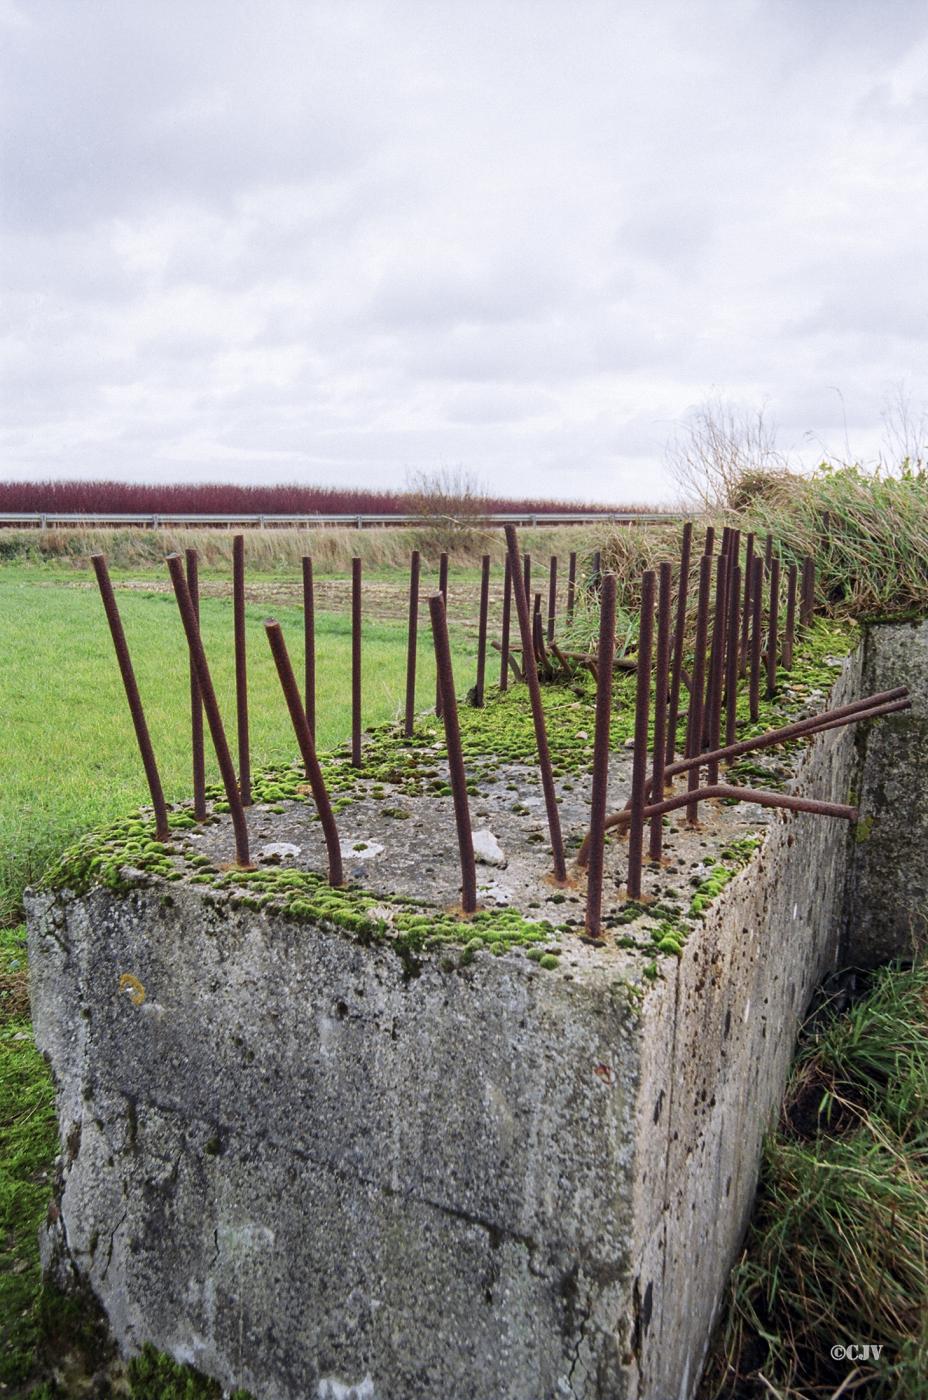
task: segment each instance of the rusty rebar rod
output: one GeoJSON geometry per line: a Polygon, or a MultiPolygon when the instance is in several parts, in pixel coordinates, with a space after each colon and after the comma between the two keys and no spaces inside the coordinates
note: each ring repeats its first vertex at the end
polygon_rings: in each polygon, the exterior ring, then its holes
{"type": "Polygon", "coordinates": [[[511,571],[511,563],[507,552],[504,568],[504,582],[501,639],[500,647],[501,659],[499,690],[504,693],[508,688],[508,673],[510,661],[510,633],[512,592],[511,571]]]}
{"type": "Polygon", "coordinates": [[[751,615],[751,592],[753,580],[753,562],[755,550],[755,533],[748,533],[746,541],[743,580],[744,593],[741,626],[739,666],[739,675],[743,676],[746,670],[748,661],[749,627],[751,615]]]}
{"type": "Polygon", "coordinates": [[[787,597],[786,614],[784,636],[781,658],[783,667],[787,671],[792,671],[796,618],[798,571],[796,564],[791,564],[788,570],[787,597]]]}
{"type": "MultiPolygon", "coordinates": [[[[691,758],[701,753],[704,683],[708,626],[708,606],[712,563],[711,556],[704,554],[700,561],[700,569],[695,642],[687,728],[686,757],[691,758]]],[[[693,799],[687,810],[687,819],[692,825],[698,821],[697,799],[693,799]]],[[[698,767],[691,771],[688,786],[693,792],[698,786],[698,767]]]]}
{"type": "Polygon", "coordinates": [[[352,713],[351,764],[356,767],[361,766],[362,658],[362,561],[360,557],[353,557],[352,562],[352,713]]]}
{"type": "Polygon", "coordinates": [[[573,618],[575,606],[576,580],[577,554],[575,550],[569,553],[567,590],[566,599],[566,619],[569,626],[573,618]]]}
{"type": "Polygon", "coordinates": [[[547,620],[547,639],[550,643],[554,638],[556,617],[557,595],[558,559],[557,555],[551,555],[549,566],[549,582],[547,620]]]}
{"type": "MultiPolygon", "coordinates": [[[[192,658],[189,658],[189,671],[191,707],[193,813],[197,821],[205,821],[207,814],[205,787],[205,757],[202,702],[192,658]]],[[[200,616],[199,607],[198,558],[196,549],[186,549],[185,554],[187,582],[195,617],[199,626],[200,616]]]]}
{"type": "MultiPolygon", "coordinates": [[[[448,588],[449,558],[448,553],[443,551],[439,557],[439,568],[438,591],[441,595],[444,603],[446,618],[448,605],[448,588]]],[[[435,713],[437,717],[441,717],[442,709],[442,696],[439,678],[436,672],[435,686],[436,684],[435,713]]]]}
{"type": "Polygon", "coordinates": [[[602,888],[604,869],[604,827],[606,812],[612,702],[613,661],[615,646],[616,584],[615,575],[610,573],[604,578],[601,592],[591,801],[590,830],[593,846],[588,872],[585,924],[587,935],[596,938],[601,937],[602,888]]]}
{"type": "Polygon", "coordinates": [[[536,745],[550,836],[555,878],[563,882],[566,878],[566,867],[558,806],[537,669],[529,663],[532,653],[532,639],[527,596],[519,563],[518,543],[515,528],[507,524],[505,534],[511,566],[512,581],[523,651],[525,678],[528,686],[536,739],[536,745]]]}
{"type": "Polygon", "coordinates": [[[410,738],[413,732],[415,712],[418,618],[421,561],[420,552],[415,550],[411,552],[408,616],[407,660],[404,729],[405,737],[410,738]]]}
{"type": "Polygon", "coordinates": [[[692,540],[692,521],[687,521],[683,528],[679,569],[677,603],[674,632],[666,749],[667,763],[673,760],[676,744],[685,634],[686,613],[692,540]]]}
{"type": "Polygon", "coordinates": [[[710,749],[717,745],[721,708],[721,694],[724,672],[724,649],[727,633],[726,618],[727,586],[729,574],[727,554],[721,553],[717,558],[713,615],[702,735],[703,746],[710,749]]]}
{"type": "Polygon", "coordinates": [[[757,722],[759,715],[760,681],[762,642],[763,578],[763,560],[755,555],[752,565],[752,583],[751,594],[752,616],[749,696],[749,713],[752,722],[757,722]]]}
{"type": "Polygon", "coordinates": [[[779,655],[779,605],[780,561],[776,558],[771,561],[770,572],[770,588],[768,618],[768,635],[766,653],[766,661],[767,679],[766,698],[771,700],[777,691],[777,671],[779,655]]]}
{"type": "Polygon", "coordinates": [[[804,629],[810,626],[813,618],[815,605],[815,566],[814,559],[808,555],[803,561],[802,590],[801,625],[804,629]]]}
{"type": "Polygon", "coordinates": [[[444,599],[441,593],[430,596],[429,605],[437,673],[442,692],[442,712],[457,833],[462,882],[461,906],[464,913],[473,913],[476,908],[476,871],[465,774],[444,599]]]}
{"type": "Polygon", "coordinates": [[[491,559],[490,555],[486,554],[482,556],[482,566],[479,611],[478,636],[477,672],[475,694],[475,704],[479,707],[483,706],[484,700],[487,636],[491,559]]]}
{"type": "Polygon", "coordinates": [[[768,533],[765,538],[764,561],[764,568],[766,576],[770,573],[773,555],[773,537],[771,533],[768,533]]]}
{"type": "Polygon", "coordinates": [[[523,563],[523,579],[526,598],[532,599],[531,580],[531,553],[524,553],[522,557],[523,563]]]}
{"type": "MultiPolygon", "coordinates": [[[[858,809],[852,806],[799,797],[770,791],[749,789],[723,784],[701,786],[697,791],[699,801],[714,798],[731,798],[740,801],[789,810],[843,818],[852,821],[857,819],[858,809]]],[[[663,800],[644,809],[646,817],[660,816],[678,809],[686,804],[687,794],[679,794],[663,800]]]]}
{"type": "MultiPolygon", "coordinates": [[[[668,710],[668,688],[671,633],[671,609],[672,567],[668,562],[659,565],[658,616],[655,679],[655,712],[653,738],[653,753],[652,786],[661,787],[667,747],[666,734],[668,710]]],[[[656,861],[662,857],[662,821],[658,818],[651,821],[649,836],[649,858],[656,861]]]]}
{"type": "Polygon", "coordinates": [[[545,651],[541,604],[541,593],[535,593],[533,604],[533,643],[536,662],[542,667],[545,662],[545,651]]]}
{"type": "Polygon", "coordinates": [[[592,555],[591,591],[597,592],[601,584],[602,571],[602,559],[601,550],[596,549],[592,555]]]}
{"type": "Polygon", "coordinates": [[[111,636],[144,769],[154,812],[157,840],[166,842],[170,836],[165,798],[124,631],[104,555],[95,553],[91,558],[111,636]]]}
{"type": "Polygon", "coordinates": [[[655,593],[656,576],[652,570],[646,570],[642,577],[638,645],[638,666],[636,678],[636,700],[633,761],[631,787],[631,819],[629,829],[627,895],[636,900],[640,895],[644,821],[644,797],[648,763],[648,736],[655,593]]]}
{"type": "Polygon", "coordinates": [[[180,554],[170,554],[166,560],[191,655],[196,669],[200,692],[230,811],[235,840],[237,864],[246,867],[250,865],[249,840],[244,806],[239,789],[235,768],[229,748],[198,625],[195,617],[180,554]]]}
{"type": "MultiPolygon", "coordinates": [[[[833,728],[876,718],[912,707],[906,687],[899,687],[892,690],[875,694],[832,710],[726,746],[716,751],[676,761],[664,768],[663,782],[713,759],[728,760],[799,738],[812,736],[833,728]]],[[[630,801],[623,809],[608,816],[606,820],[606,830],[627,825],[630,817],[630,801]]],[[[579,850],[577,859],[580,866],[585,866],[589,853],[590,837],[588,833],[579,850]]]]}
{"type": "Polygon", "coordinates": [[[233,539],[233,606],[237,733],[240,793],[243,805],[248,806],[252,804],[251,789],[248,703],[246,639],[245,628],[244,545],[244,535],[235,535],[233,539]]]}
{"type": "Polygon", "coordinates": [[[344,881],[340,841],[334,815],[321,768],[318,761],[313,734],[304,710],[280,625],[275,619],[267,619],[264,624],[266,633],[275,664],[322,827],[327,850],[329,883],[334,886],[341,886],[344,881]]]}
{"type": "Polygon", "coordinates": [[[710,525],[706,527],[704,550],[705,556],[712,556],[714,552],[715,534],[714,526],[710,525]]]}
{"type": "Polygon", "coordinates": [[[316,721],[316,677],[315,654],[315,618],[313,562],[311,557],[305,555],[302,560],[304,635],[304,659],[305,715],[311,734],[315,737],[316,721]]]}
{"type": "Polygon", "coordinates": [[[734,743],[736,738],[737,712],[737,694],[740,652],[741,569],[736,563],[730,576],[728,607],[728,633],[726,657],[726,684],[725,689],[726,711],[726,744],[734,743]]]}

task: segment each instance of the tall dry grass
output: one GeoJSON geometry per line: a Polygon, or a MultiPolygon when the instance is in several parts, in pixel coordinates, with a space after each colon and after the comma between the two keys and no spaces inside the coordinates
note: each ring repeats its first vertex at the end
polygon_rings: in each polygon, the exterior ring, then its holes
{"type": "MultiPolygon", "coordinates": [[[[495,565],[501,565],[506,551],[502,529],[469,527],[450,533],[444,527],[426,527],[283,529],[250,529],[245,532],[248,567],[261,573],[298,573],[302,556],[312,555],[317,572],[348,573],[353,556],[361,557],[366,567],[383,570],[408,568],[411,550],[420,549],[424,568],[437,570],[440,551],[448,549],[453,563],[463,567],[478,567],[483,553],[490,553],[495,565]]],[[[44,562],[85,567],[92,553],[102,551],[115,569],[148,569],[161,565],[166,554],[188,548],[198,549],[202,569],[230,570],[233,532],[217,529],[75,528],[56,530],[0,530],[0,562],[44,562]]],[[[520,545],[546,566],[551,554],[559,556],[562,580],[566,575],[567,555],[574,549],[586,560],[599,540],[592,528],[580,526],[555,526],[520,532],[520,545]]],[[[646,527],[625,527],[636,532],[646,527]]]]}

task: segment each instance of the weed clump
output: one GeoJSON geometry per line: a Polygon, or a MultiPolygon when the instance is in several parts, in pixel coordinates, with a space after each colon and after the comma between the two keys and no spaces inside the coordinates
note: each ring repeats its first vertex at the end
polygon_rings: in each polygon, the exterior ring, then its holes
{"type": "Polygon", "coordinates": [[[921,1396],[928,1371],[928,962],[910,971],[891,966],[876,973],[869,994],[810,1037],[800,1051],[786,1099],[780,1131],[767,1142],[758,1204],[746,1249],[733,1274],[728,1314],[703,1393],[705,1397],[763,1394],[802,1395],[834,1393],[857,1367],[849,1391],[876,1397],[921,1396]],[[832,1354],[835,1345],[879,1343],[880,1355],[852,1360],[832,1354]]]}

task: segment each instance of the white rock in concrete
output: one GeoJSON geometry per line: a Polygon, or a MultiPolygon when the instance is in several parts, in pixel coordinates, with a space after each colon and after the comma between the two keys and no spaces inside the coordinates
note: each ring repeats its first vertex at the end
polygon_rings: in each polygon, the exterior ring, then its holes
{"type": "Polygon", "coordinates": [[[472,839],[475,858],[477,862],[501,868],[505,868],[507,864],[507,859],[494,833],[486,828],[472,831],[472,839]]]}

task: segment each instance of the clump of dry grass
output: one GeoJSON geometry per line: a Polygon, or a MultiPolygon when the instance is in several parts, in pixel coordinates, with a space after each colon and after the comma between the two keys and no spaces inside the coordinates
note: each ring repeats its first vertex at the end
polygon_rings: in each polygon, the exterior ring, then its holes
{"type": "Polygon", "coordinates": [[[857,618],[928,613],[928,475],[907,471],[896,475],[866,472],[857,467],[823,468],[810,477],[793,476],[781,490],[751,492],[743,510],[732,512],[724,519],[744,531],[773,535],[775,551],[784,564],[797,563],[809,553],[816,558],[819,601],[832,611],[857,618]]]}

